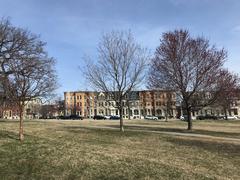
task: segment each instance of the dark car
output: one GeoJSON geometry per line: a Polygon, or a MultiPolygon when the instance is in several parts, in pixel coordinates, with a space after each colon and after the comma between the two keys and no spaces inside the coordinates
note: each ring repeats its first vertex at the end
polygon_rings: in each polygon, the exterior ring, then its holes
{"type": "Polygon", "coordinates": [[[200,115],[195,118],[198,120],[214,120],[218,119],[218,117],[213,115],[200,115]]]}
{"type": "Polygon", "coordinates": [[[57,119],[64,119],[64,116],[60,115],[62,116],[58,116],[57,119]]]}
{"type": "Polygon", "coordinates": [[[113,120],[119,120],[121,118],[118,116],[110,116],[110,119],[113,120]]]}
{"type": "Polygon", "coordinates": [[[59,116],[58,119],[66,120],[71,118],[69,117],[71,116],[59,116]]]}
{"type": "Polygon", "coordinates": [[[219,118],[217,116],[213,115],[206,115],[205,118],[208,119],[217,120],[219,118]]]}
{"type": "Polygon", "coordinates": [[[78,115],[71,115],[70,114],[69,119],[76,120],[83,120],[83,117],[78,115]]]}
{"type": "Polygon", "coordinates": [[[96,115],[92,118],[95,120],[100,120],[105,119],[105,117],[101,115],[96,115]]]}
{"type": "Polygon", "coordinates": [[[224,120],[225,118],[225,116],[224,115],[220,115],[216,117],[220,120],[224,120]]]}
{"type": "Polygon", "coordinates": [[[72,115],[68,116],[58,116],[58,119],[67,120],[83,120],[83,117],[82,117],[78,115],[72,115]]]}
{"type": "Polygon", "coordinates": [[[165,119],[165,116],[159,115],[161,116],[157,116],[159,120],[160,119],[165,119]]]}

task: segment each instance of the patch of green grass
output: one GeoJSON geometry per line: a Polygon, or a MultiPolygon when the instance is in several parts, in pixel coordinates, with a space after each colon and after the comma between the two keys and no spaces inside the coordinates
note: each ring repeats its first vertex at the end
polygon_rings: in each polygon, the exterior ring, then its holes
{"type": "MultiPolygon", "coordinates": [[[[134,132],[127,131],[123,134],[117,130],[109,129],[92,129],[84,127],[87,125],[113,125],[117,125],[117,122],[108,122],[58,121],[28,121],[24,123],[25,131],[25,141],[22,143],[17,140],[18,136],[18,122],[0,122],[0,175],[1,179],[240,179],[240,159],[239,155],[240,149],[240,144],[225,143],[217,141],[208,141],[204,139],[163,135],[154,133],[134,132]]],[[[154,127],[161,123],[155,123],[154,127]]]]}

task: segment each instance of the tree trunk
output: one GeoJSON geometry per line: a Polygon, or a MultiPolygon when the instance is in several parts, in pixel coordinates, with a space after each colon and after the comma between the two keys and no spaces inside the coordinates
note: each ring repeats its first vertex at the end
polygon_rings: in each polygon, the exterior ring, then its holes
{"type": "Polygon", "coordinates": [[[188,126],[188,130],[192,130],[192,122],[191,113],[191,109],[189,108],[187,108],[187,116],[188,126]]]}
{"type": "Polygon", "coordinates": [[[227,111],[227,109],[225,107],[224,110],[225,120],[228,120],[227,111]]]}
{"type": "Polygon", "coordinates": [[[122,113],[122,105],[119,109],[120,119],[120,131],[123,132],[124,132],[123,120],[122,113]]]}
{"type": "Polygon", "coordinates": [[[19,110],[20,116],[20,120],[19,135],[19,140],[22,141],[24,140],[23,127],[23,118],[24,106],[22,105],[21,104],[19,110]]]}

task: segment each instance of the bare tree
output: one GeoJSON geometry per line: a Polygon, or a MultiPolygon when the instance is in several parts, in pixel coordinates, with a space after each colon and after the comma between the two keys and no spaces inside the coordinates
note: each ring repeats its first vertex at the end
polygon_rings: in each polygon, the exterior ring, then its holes
{"type": "Polygon", "coordinates": [[[10,101],[18,107],[20,116],[20,124],[19,137],[21,141],[24,139],[23,132],[23,118],[24,108],[26,103],[37,97],[46,97],[53,92],[56,87],[56,77],[54,68],[55,62],[51,57],[50,59],[44,49],[45,43],[40,40],[38,36],[35,35],[24,29],[13,27],[8,20],[2,20],[0,23],[0,69],[1,83],[3,87],[7,101],[10,101]]]}
{"type": "Polygon", "coordinates": [[[240,92],[239,94],[240,87],[240,83],[238,75],[230,72],[227,70],[222,70],[220,74],[219,84],[218,85],[220,90],[216,100],[215,105],[218,106],[222,107],[223,110],[225,115],[225,119],[228,119],[227,112],[227,110],[230,110],[232,104],[239,99],[240,92]]]}
{"type": "MultiPolygon", "coordinates": [[[[155,56],[152,60],[149,75],[149,86],[152,87],[165,89],[170,88],[175,90],[182,99],[183,103],[183,108],[186,110],[188,118],[188,129],[191,130],[192,126],[191,111],[192,105],[191,106],[192,99],[196,94],[200,93],[213,92],[217,92],[216,87],[217,81],[218,83],[220,70],[225,62],[226,56],[226,52],[224,49],[218,50],[215,46],[211,46],[208,40],[201,37],[194,38],[190,36],[189,32],[185,30],[174,30],[176,31],[164,33],[162,38],[160,42],[160,46],[156,49],[155,56]]],[[[215,96],[212,94],[211,98],[208,99],[208,103],[213,102],[212,100],[215,96]]],[[[205,105],[208,104],[205,100],[205,105]]]]}
{"type": "Polygon", "coordinates": [[[53,67],[55,62],[51,59],[33,59],[16,65],[12,64],[12,69],[18,68],[18,71],[12,74],[7,76],[8,82],[6,86],[8,89],[7,93],[13,100],[16,104],[19,110],[20,120],[20,124],[19,137],[21,141],[24,139],[23,132],[23,118],[24,108],[28,102],[36,98],[46,98],[52,93],[53,93],[56,87],[56,79],[55,72],[53,67]]]}
{"type": "Polygon", "coordinates": [[[141,83],[144,78],[144,72],[148,58],[148,54],[147,50],[143,48],[138,44],[135,41],[131,33],[129,32],[122,32],[114,31],[103,36],[99,45],[98,48],[99,57],[96,63],[88,61],[87,68],[86,77],[93,87],[110,95],[114,100],[120,115],[120,130],[124,131],[122,114],[123,108],[123,101],[127,94],[137,87],[141,83]]]}
{"type": "Polygon", "coordinates": [[[3,87],[4,83],[4,76],[6,76],[13,73],[19,69],[15,68],[17,69],[12,69],[10,65],[13,64],[17,64],[27,60],[32,56],[33,59],[33,57],[42,55],[45,53],[43,50],[45,43],[39,40],[39,37],[35,35],[24,29],[19,28],[12,26],[9,20],[3,18],[0,22],[0,70],[1,84],[3,87]]]}

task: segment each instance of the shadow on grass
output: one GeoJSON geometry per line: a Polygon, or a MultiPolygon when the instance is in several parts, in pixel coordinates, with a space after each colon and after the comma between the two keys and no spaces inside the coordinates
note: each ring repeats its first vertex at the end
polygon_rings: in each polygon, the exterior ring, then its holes
{"type": "Polygon", "coordinates": [[[186,146],[190,148],[194,147],[215,153],[222,155],[224,155],[234,157],[238,158],[238,162],[239,160],[240,145],[236,144],[229,144],[218,142],[199,140],[194,140],[186,138],[180,138],[174,137],[176,138],[171,137],[167,137],[166,140],[169,142],[179,146],[186,146]]]}
{"type": "MultiPolygon", "coordinates": [[[[147,131],[166,132],[179,133],[196,134],[207,135],[219,137],[239,138],[240,138],[240,133],[238,132],[228,132],[218,131],[202,130],[198,129],[194,130],[194,129],[190,131],[186,129],[177,128],[161,127],[152,127],[146,126],[130,125],[126,125],[124,126],[125,130],[132,130],[147,131]]],[[[63,128],[66,129],[73,131],[74,132],[75,132],[81,129],[90,130],[101,131],[106,132],[106,130],[113,132],[118,132],[117,130],[119,129],[119,125],[104,125],[102,129],[101,126],[97,127],[98,126],[94,127],[88,126],[90,127],[83,126],[85,127],[77,126],[67,126],[63,128]]]]}
{"type": "MultiPolygon", "coordinates": [[[[103,137],[104,136],[108,137],[108,138],[112,136],[119,137],[125,137],[123,136],[130,137],[136,137],[145,136],[146,134],[147,133],[132,132],[128,131],[123,133],[120,131],[119,126],[116,126],[116,128],[108,128],[94,127],[88,126],[90,127],[83,126],[85,127],[77,126],[67,126],[63,127],[63,130],[66,131],[73,133],[79,133],[83,132],[93,134],[91,133],[99,134],[99,137],[103,137]]],[[[109,126],[103,126],[106,127],[111,127],[109,126]]]]}
{"type": "Polygon", "coordinates": [[[20,121],[18,120],[12,120],[4,119],[0,119],[0,123],[7,123],[5,124],[16,123],[20,121]]]}
{"type": "MultiPolygon", "coordinates": [[[[218,131],[200,130],[198,129],[194,130],[194,129],[190,131],[186,129],[175,128],[163,127],[152,127],[128,125],[127,124],[126,129],[140,130],[153,131],[168,132],[185,133],[199,134],[206,135],[216,136],[225,137],[240,138],[240,133],[238,132],[226,132],[218,131]]],[[[110,126],[113,127],[115,126],[110,126]]]]}
{"type": "Polygon", "coordinates": [[[19,135],[17,133],[6,131],[0,131],[0,139],[8,139],[19,140],[19,135]]]}

